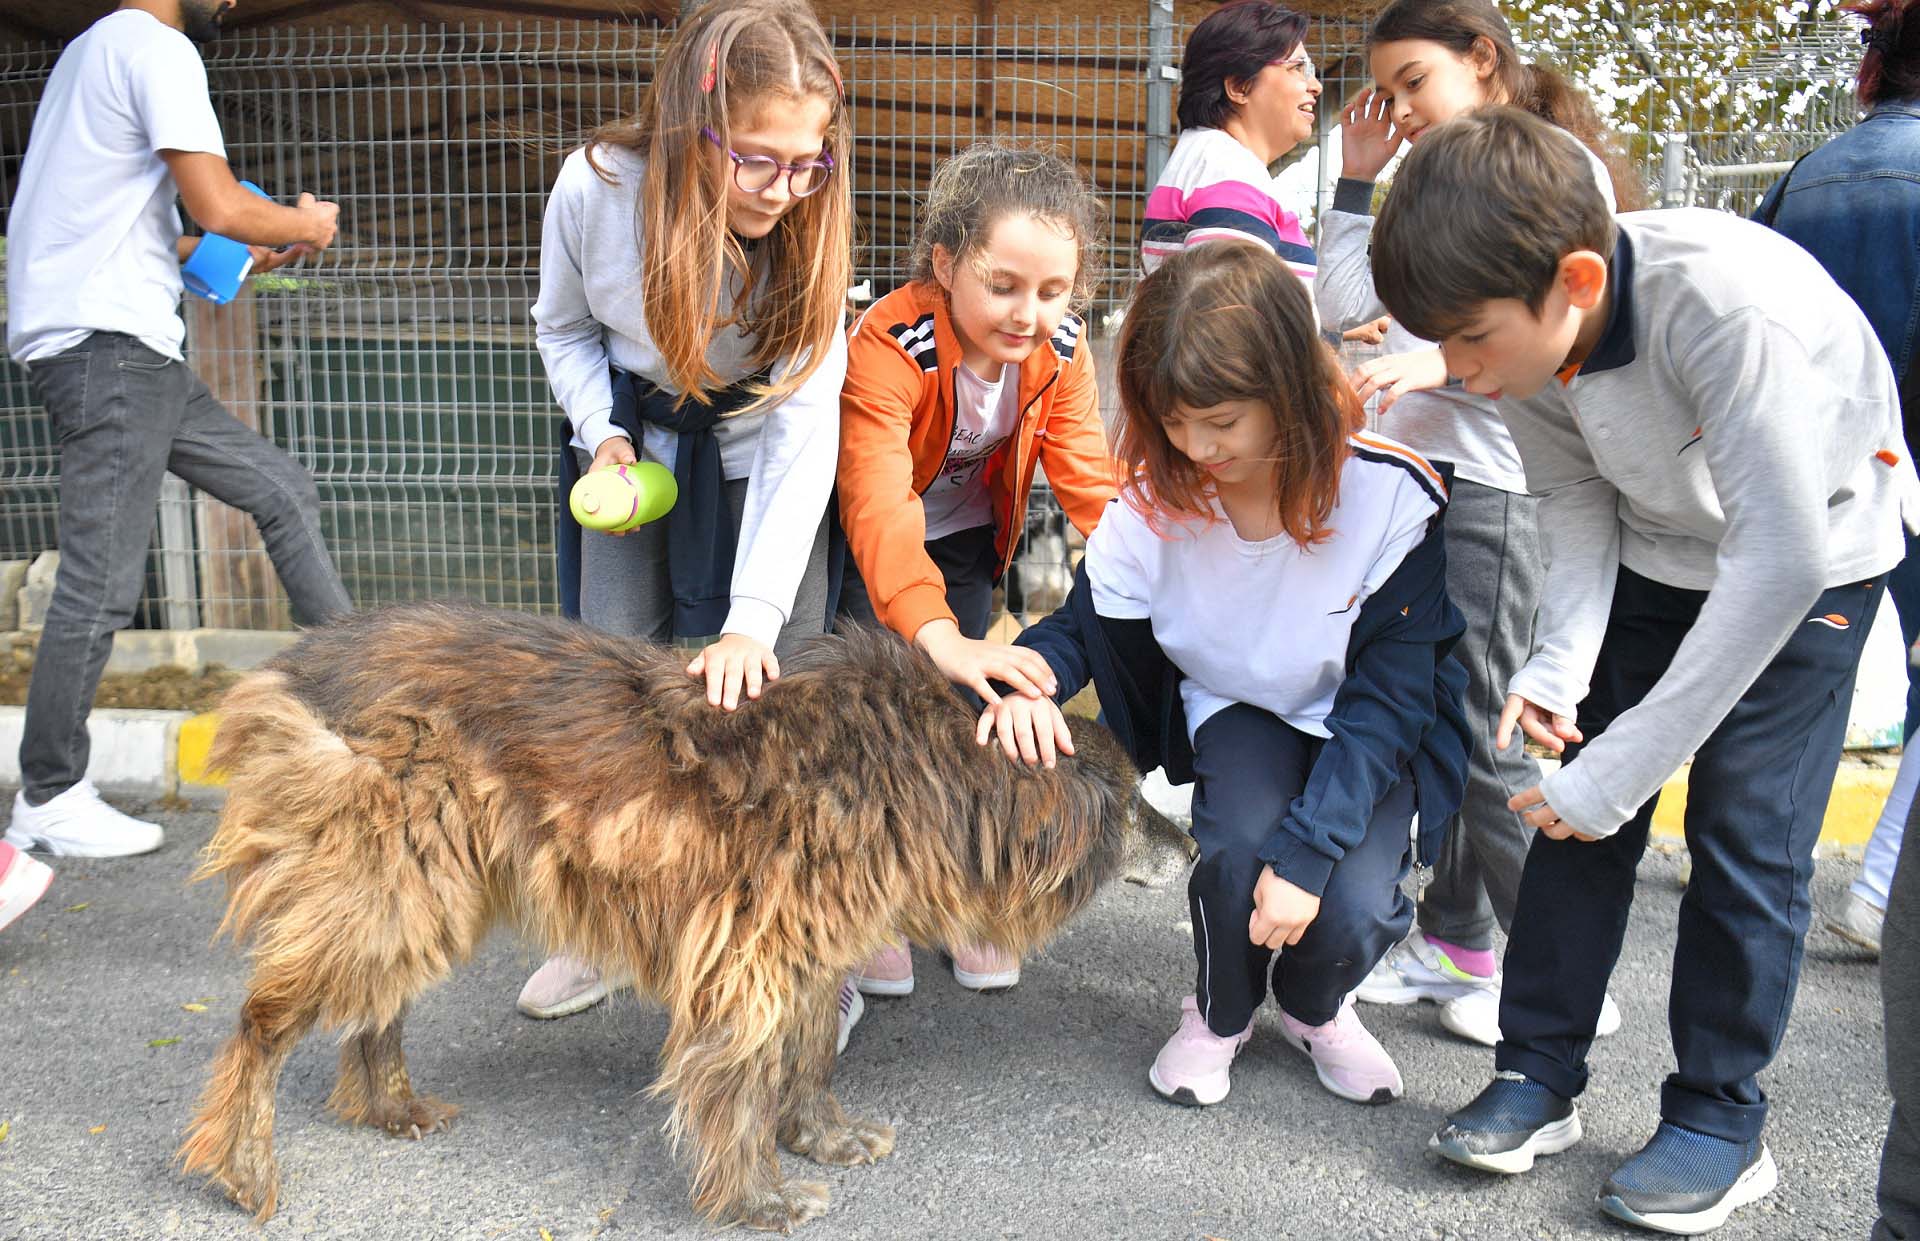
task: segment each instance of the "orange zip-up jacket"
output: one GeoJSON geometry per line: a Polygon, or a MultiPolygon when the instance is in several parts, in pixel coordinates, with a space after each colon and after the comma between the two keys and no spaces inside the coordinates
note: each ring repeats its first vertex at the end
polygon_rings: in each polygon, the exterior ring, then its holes
{"type": "MultiPolygon", "coordinates": [[[[946,603],[945,581],[925,549],[925,517],[920,497],[939,475],[953,437],[955,375],[963,349],[954,333],[943,292],[936,286],[913,282],[880,299],[853,325],[843,394],[838,476],[839,509],[851,552],[880,621],[909,640],[930,620],[956,618],[946,603]]],[[[1019,366],[1020,419],[1005,445],[984,470],[996,529],[997,577],[1005,574],[1018,543],[1036,463],[1040,465],[1071,522],[1086,535],[1116,492],[1115,471],[1100,418],[1093,360],[1081,342],[1082,320],[1072,315],[1019,366]]]]}

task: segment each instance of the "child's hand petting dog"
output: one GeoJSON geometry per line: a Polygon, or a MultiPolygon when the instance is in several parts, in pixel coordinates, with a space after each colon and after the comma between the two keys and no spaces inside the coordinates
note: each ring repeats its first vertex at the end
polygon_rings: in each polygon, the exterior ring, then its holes
{"type": "Polygon", "coordinates": [[[744,634],[728,633],[701,650],[687,667],[688,674],[697,678],[704,676],[707,687],[707,699],[710,704],[732,712],[739,705],[743,683],[747,699],[758,699],[765,684],[779,677],[779,663],[771,648],[744,634]]]}
{"type": "Polygon", "coordinates": [[[976,731],[976,741],[988,746],[997,732],[1001,747],[1009,758],[1054,768],[1057,754],[1072,755],[1075,751],[1065,716],[1053,699],[1011,696],[989,704],[981,715],[976,731]]]}

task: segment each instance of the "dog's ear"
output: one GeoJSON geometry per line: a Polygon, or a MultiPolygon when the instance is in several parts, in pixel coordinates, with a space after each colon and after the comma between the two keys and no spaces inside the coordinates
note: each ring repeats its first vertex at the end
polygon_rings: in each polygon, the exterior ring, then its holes
{"type": "Polygon", "coordinates": [[[1086,886],[1072,895],[1077,902],[1107,877],[1124,846],[1132,790],[1116,790],[1093,769],[1074,758],[1063,756],[1053,772],[1036,772],[1021,781],[1015,795],[1016,817],[1012,833],[1028,893],[1038,896],[1086,886]]]}

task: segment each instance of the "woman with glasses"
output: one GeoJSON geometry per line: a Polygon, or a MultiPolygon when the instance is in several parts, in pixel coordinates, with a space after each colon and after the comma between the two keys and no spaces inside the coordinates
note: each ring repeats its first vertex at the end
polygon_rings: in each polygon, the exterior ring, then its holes
{"type": "MultiPolygon", "coordinates": [[[[679,25],[635,118],[600,128],[562,166],[543,221],[539,294],[533,310],[538,348],[565,422],[561,467],[561,587],[563,607],[599,629],[661,642],[711,638],[687,667],[716,709],[732,710],[780,674],[779,656],[824,628],[828,609],[828,503],[836,472],[840,392],[846,365],[843,309],[850,276],[849,120],[832,48],[807,5],[776,0],[711,0],[679,25]],[[622,535],[567,524],[566,491],[581,471],[631,464],[640,458],[674,471],[679,497],[666,517],[622,535]]],[[[564,953],[548,961],[526,984],[519,1007],[533,1017],[559,1017],[603,999],[610,982],[564,953]]],[[[843,1002],[843,1028],[859,1011],[843,1002]]]]}
{"type": "Polygon", "coordinates": [[[1148,201],[1142,240],[1142,263],[1150,273],[1169,255],[1205,241],[1231,237],[1252,240],[1280,256],[1311,289],[1317,270],[1316,257],[1297,216],[1283,204],[1269,166],[1313,134],[1321,85],[1303,43],[1309,19],[1283,6],[1262,0],[1236,0],[1219,8],[1195,26],[1185,46],[1178,105],[1179,137],[1165,169],[1148,201]]]}

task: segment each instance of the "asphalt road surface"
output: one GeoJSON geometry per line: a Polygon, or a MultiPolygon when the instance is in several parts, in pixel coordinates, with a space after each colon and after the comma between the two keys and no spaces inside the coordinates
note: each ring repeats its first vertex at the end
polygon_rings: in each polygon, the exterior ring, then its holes
{"type": "MultiPolygon", "coordinates": [[[[1408,1097],[1383,1109],[1354,1106],[1320,1089],[1305,1058],[1281,1044],[1270,1008],[1236,1064],[1232,1096],[1211,1110],[1178,1109],[1151,1093],[1145,1069],[1174,1026],[1193,968],[1183,883],[1155,890],[1120,883],[1104,892],[1006,994],[978,996],[958,988],[934,954],[916,951],[920,987],[906,1000],[871,1002],[835,1077],[847,1109],[897,1125],[897,1152],[877,1166],[839,1171],[783,1155],[789,1174],[830,1184],[830,1213],[801,1230],[816,1240],[916,1238],[1449,1239],[1619,1238],[1643,1235],[1600,1216],[1593,1199],[1607,1173],[1652,1133],[1659,1083],[1672,1064],[1664,1011],[1679,885],[1677,859],[1649,854],[1615,990],[1626,1028],[1597,1047],[1582,1144],[1518,1179],[1494,1179],[1434,1159],[1424,1145],[1445,1112],[1472,1097],[1491,1073],[1491,1052],[1450,1038],[1429,1006],[1362,1010],[1407,1077],[1408,1097]]],[[[510,932],[498,933],[467,968],[416,1006],[406,1025],[414,1083],[465,1108],[452,1130],[415,1143],[336,1123],[323,1110],[337,1055],[331,1038],[313,1035],[292,1055],[279,1092],[280,1213],[264,1227],[169,1165],[212,1055],[235,1021],[244,962],[228,944],[209,945],[223,895],[216,885],[185,885],[213,815],[158,811],[170,834],[163,851],[142,859],[62,863],[48,897],[0,938],[0,1238],[458,1238],[705,1237],[661,1131],[665,1106],[644,1093],[665,1028],[661,1010],[629,995],[575,1018],[542,1024],[517,1015],[512,1002],[536,956],[510,932]]],[[[1816,928],[1785,1046],[1764,1081],[1774,1104],[1768,1136],[1781,1170],[1780,1189],[1719,1232],[1721,1238],[1864,1238],[1873,1217],[1872,1189],[1887,1112],[1876,966],[1857,951],[1816,928]]],[[[1815,897],[1837,899],[1852,865],[1823,865],[1815,897]]]]}

